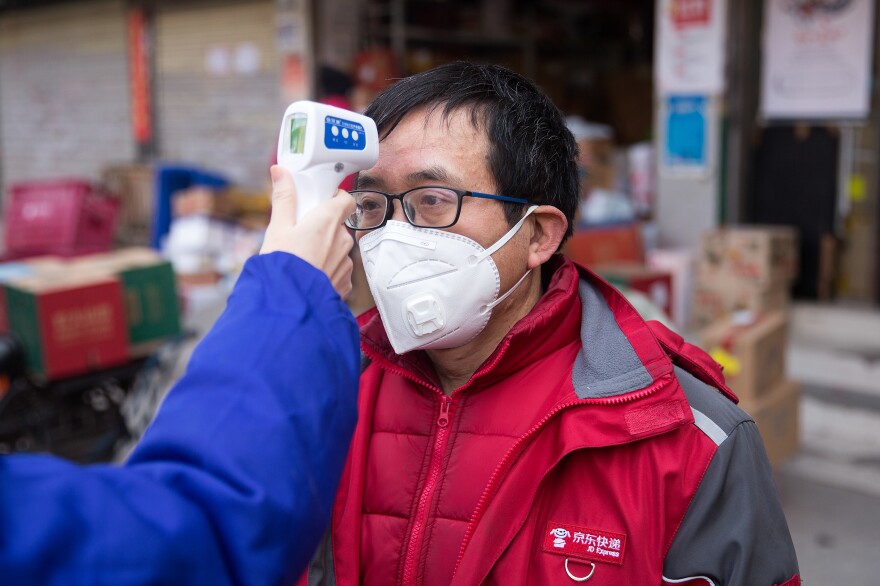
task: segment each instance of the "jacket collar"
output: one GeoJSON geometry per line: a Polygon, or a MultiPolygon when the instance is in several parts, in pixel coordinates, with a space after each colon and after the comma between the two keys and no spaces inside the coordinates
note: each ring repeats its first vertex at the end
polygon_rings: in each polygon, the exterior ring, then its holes
{"type": "MultiPolygon", "coordinates": [[[[560,255],[556,255],[545,266],[550,278],[546,291],[531,312],[517,323],[479,369],[469,383],[480,382],[486,384],[505,378],[512,372],[537,361],[580,338],[582,345],[572,371],[572,385],[578,399],[596,399],[618,396],[647,387],[672,371],[672,364],[644,321],[620,293],[595,274],[560,255]]],[[[396,369],[406,370],[427,385],[439,386],[433,367],[425,352],[416,350],[399,356],[392,350],[377,309],[373,308],[359,317],[363,348],[370,357],[396,369]]]]}

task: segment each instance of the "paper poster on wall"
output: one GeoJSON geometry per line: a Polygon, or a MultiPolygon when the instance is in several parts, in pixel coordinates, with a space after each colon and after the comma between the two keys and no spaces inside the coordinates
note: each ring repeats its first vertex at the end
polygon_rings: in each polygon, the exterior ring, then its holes
{"type": "Polygon", "coordinates": [[[667,174],[701,175],[709,170],[707,127],[707,96],[667,96],[665,99],[664,140],[662,159],[662,171],[667,174]]]}
{"type": "Polygon", "coordinates": [[[762,76],[761,111],[765,119],[820,119],[865,118],[869,112],[874,13],[874,0],[766,0],[765,5],[762,76]]]}
{"type": "Polygon", "coordinates": [[[262,56],[259,47],[254,42],[243,42],[236,45],[233,59],[235,72],[242,75],[253,75],[259,72],[262,64],[262,56]]]}
{"type": "Polygon", "coordinates": [[[232,60],[230,50],[227,46],[221,45],[212,45],[206,48],[204,63],[205,71],[214,76],[225,76],[230,73],[232,60]]]}
{"type": "Polygon", "coordinates": [[[655,80],[658,95],[677,93],[719,94],[724,90],[724,58],[727,0],[657,0],[658,34],[655,80]]]}

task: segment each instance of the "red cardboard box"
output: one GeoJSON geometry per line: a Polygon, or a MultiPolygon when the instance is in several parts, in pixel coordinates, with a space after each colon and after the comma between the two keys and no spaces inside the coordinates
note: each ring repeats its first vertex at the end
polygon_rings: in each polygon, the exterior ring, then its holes
{"type": "Polygon", "coordinates": [[[644,264],[645,256],[641,232],[641,227],[637,224],[628,224],[620,226],[592,228],[575,231],[566,243],[563,249],[563,253],[576,262],[589,267],[593,267],[615,263],[644,264]]]}
{"type": "Polygon", "coordinates": [[[6,299],[10,332],[17,338],[24,348],[27,366],[31,373],[46,380],[62,378],[124,363],[129,357],[122,288],[119,279],[93,276],[75,276],[65,273],[52,273],[19,280],[6,286],[6,299]]]}

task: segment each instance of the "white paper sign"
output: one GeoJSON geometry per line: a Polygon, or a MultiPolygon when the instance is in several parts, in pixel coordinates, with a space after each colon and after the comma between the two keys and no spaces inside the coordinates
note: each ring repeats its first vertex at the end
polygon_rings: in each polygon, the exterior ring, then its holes
{"type": "Polygon", "coordinates": [[[259,48],[256,44],[249,42],[242,42],[235,47],[234,64],[235,73],[246,75],[252,75],[259,72],[261,65],[261,52],[259,48]]]}
{"type": "Polygon", "coordinates": [[[204,63],[205,69],[209,74],[217,76],[224,76],[229,74],[231,69],[231,57],[229,48],[222,45],[212,45],[206,49],[204,63]]]}
{"type": "Polygon", "coordinates": [[[868,116],[871,60],[873,42],[874,0],[765,0],[761,108],[763,116],[768,119],[810,118],[814,119],[862,118],[868,116]]]}
{"type": "Polygon", "coordinates": [[[658,52],[656,58],[655,81],[659,96],[674,93],[685,94],[720,94],[724,89],[724,54],[727,14],[727,0],[657,0],[659,24],[658,52]]]}

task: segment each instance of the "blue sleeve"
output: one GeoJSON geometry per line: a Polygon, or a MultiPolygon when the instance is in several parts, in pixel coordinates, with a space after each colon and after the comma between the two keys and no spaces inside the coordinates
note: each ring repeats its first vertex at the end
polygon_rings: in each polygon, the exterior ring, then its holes
{"type": "Polygon", "coordinates": [[[125,465],[81,467],[46,456],[7,456],[0,460],[0,583],[9,584],[91,585],[178,584],[275,584],[293,581],[305,567],[329,521],[332,504],[355,422],[359,366],[358,331],[353,317],[324,274],[294,256],[281,252],[249,259],[222,316],[194,352],[184,376],[169,393],[146,434],[125,465]]]}

